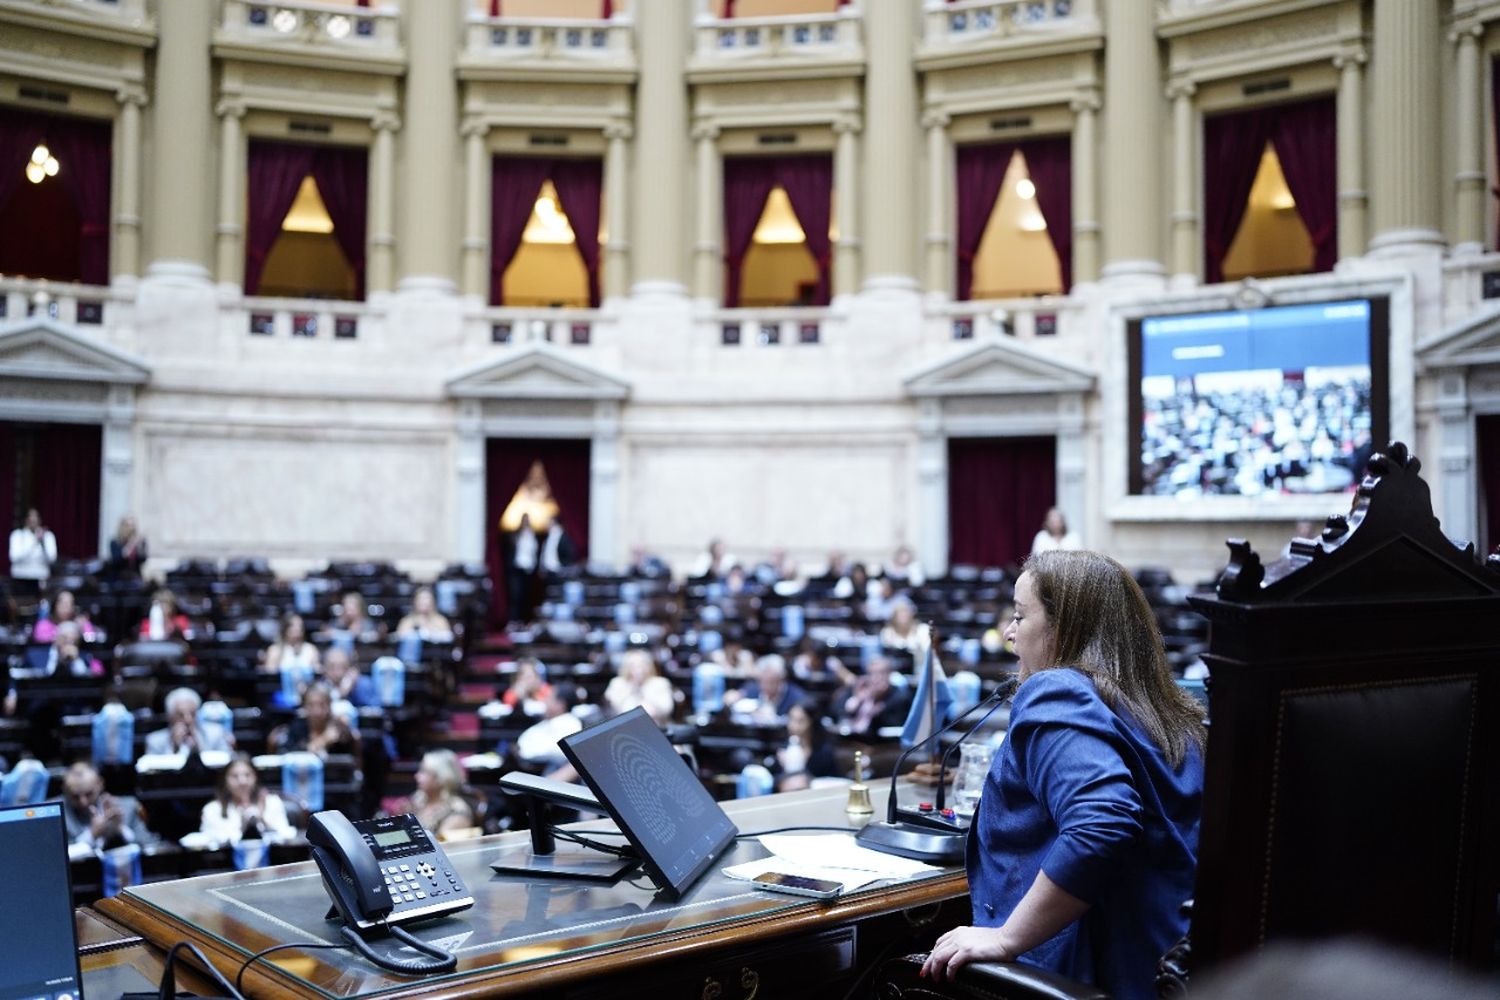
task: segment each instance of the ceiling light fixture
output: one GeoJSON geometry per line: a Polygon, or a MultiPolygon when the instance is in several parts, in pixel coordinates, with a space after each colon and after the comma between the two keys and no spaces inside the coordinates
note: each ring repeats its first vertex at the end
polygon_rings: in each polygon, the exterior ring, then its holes
{"type": "Polygon", "coordinates": [[[1029,200],[1035,197],[1036,190],[1033,182],[1028,178],[1022,178],[1017,181],[1015,189],[1018,196],[1023,199],[1029,200]]]}
{"type": "Polygon", "coordinates": [[[48,147],[44,143],[36,145],[25,169],[26,178],[33,184],[40,184],[45,178],[56,176],[60,169],[60,163],[51,153],[48,147]]]}

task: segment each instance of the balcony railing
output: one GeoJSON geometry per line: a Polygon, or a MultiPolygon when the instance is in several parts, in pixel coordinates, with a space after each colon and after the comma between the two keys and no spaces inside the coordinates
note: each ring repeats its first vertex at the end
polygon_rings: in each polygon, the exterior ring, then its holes
{"type": "Polygon", "coordinates": [[[481,341],[496,344],[521,344],[546,342],[561,346],[586,347],[592,344],[603,314],[598,309],[541,307],[535,308],[513,307],[488,307],[466,318],[466,341],[471,345],[481,341]]]}
{"type": "Polygon", "coordinates": [[[336,3],[321,3],[314,0],[278,0],[271,2],[256,0],[222,0],[222,28],[228,35],[267,42],[294,42],[307,45],[348,47],[353,49],[395,47],[399,37],[399,8],[393,4],[365,7],[336,3]]]}
{"type": "Polygon", "coordinates": [[[235,336],[255,339],[347,341],[356,341],[367,337],[376,314],[368,305],[358,302],[260,297],[246,297],[237,304],[221,309],[220,316],[228,331],[235,336]]]}
{"type": "Polygon", "coordinates": [[[926,309],[926,339],[959,341],[995,339],[999,338],[1076,340],[1082,331],[1077,325],[1083,321],[1082,303],[1064,296],[953,302],[926,309]]]}
{"type": "Polygon", "coordinates": [[[573,62],[617,62],[629,59],[633,52],[633,23],[628,15],[618,14],[608,19],[557,19],[509,17],[492,17],[476,12],[469,16],[466,32],[466,49],[470,55],[488,59],[553,60],[573,62]]]}
{"type": "Polygon", "coordinates": [[[738,308],[713,310],[711,321],[718,334],[717,343],[726,348],[771,348],[821,344],[836,317],[832,310],[825,307],[782,307],[778,308],[738,308]]]}
{"type": "Polygon", "coordinates": [[[141,25],[147,18],[147,0],[33,0],[28,5],[49,12],[55,12],[74,17],[92,20],[103,18],[131,25],[141,25]]]}
{"type": "Polygon", "coordinates": [[[697,59],[715,62],[744,59],[802,57],[822,58],[842,53],[857,54],[861,44],[859,11],[851,5],[842,8],[836,13],[723,18],[701,13],[695,21],[697,59]]]}
{"type": "Polygon", "coordinates": [[[1500,252],[1488,252],[1481,254],[1450,256],[1443,264],[1443,315],[1445,328],[1474,316],[1480,309],[1500,307],[1500,252]]]}
{"type": "Polygon", "coordinates": [[[1094,0],[956,0],[952,3],[941,0],[925,0],[925,39],[928,44],[961,44],[974,40],[1005,36],[1071,26],[1094,12],[1094,0]]]}
{"type": "Polygon", "coordinates": [[[108,287],[19,278],[0,278],[0,325],[32,317],[43,317],[62,323],[88,328],[120,325],[125,319],[123,314],[131,308],[132,298],[120,296],[108,287]]]}

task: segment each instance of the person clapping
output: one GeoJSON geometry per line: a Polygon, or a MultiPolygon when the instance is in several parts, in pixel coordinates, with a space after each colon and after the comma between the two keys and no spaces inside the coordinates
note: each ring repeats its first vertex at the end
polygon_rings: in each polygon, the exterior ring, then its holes
{"type": "Polygon", "coordinates": [[[297,833],[290,822],[283,802],[279,796],[264,789],[248,755],[237,753],[219,777],[215,799],[205,804],[202,810],[199,833],[209,843],[220,844],[259,839],[276,842],[292,840],[297,833]]]}

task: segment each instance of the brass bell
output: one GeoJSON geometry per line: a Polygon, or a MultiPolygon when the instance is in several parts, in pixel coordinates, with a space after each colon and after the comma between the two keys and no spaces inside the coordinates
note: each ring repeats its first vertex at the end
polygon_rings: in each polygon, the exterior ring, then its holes
{"type": "Polygon", "coordinates": [[[855,782],[849,786],[846,813],[851,817],[863,817],[873,815],[873,806],[871,801],[869,788],[864,782],[864,766],[865,758],[863,753],[856,751],[855,756],[855,782]]]}

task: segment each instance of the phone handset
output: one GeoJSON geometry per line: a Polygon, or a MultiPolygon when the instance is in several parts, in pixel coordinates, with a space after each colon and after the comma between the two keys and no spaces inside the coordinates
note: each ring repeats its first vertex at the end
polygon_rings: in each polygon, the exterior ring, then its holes
{"type": "Polygon", "coordinates": [[[389,915],[393,905],[376,858],[362,836],[345,816],[335,809],[313,814],[309,821],[307,836],[313,858],[317,864],[332,897],[335,909],[347,924],[357,926],[379,922],[389,915]]]}
{"type": "Polygon", "coordinates": [[[458,962],[455,955],[419,939],[396,924],[387,923],[395,906],[373,847],[343,814],[334,809],[314,814],[310,819],[307,835],[312,854],[333,902],[328,919],[342,918],[340,934],[361,955],[377,966],[398,973],[416,975],[454,971],[458,962]],[[361,929],[378,929],[386,932],[427,958],[403,958],[377,952],[362,935],[361,929]]]}

